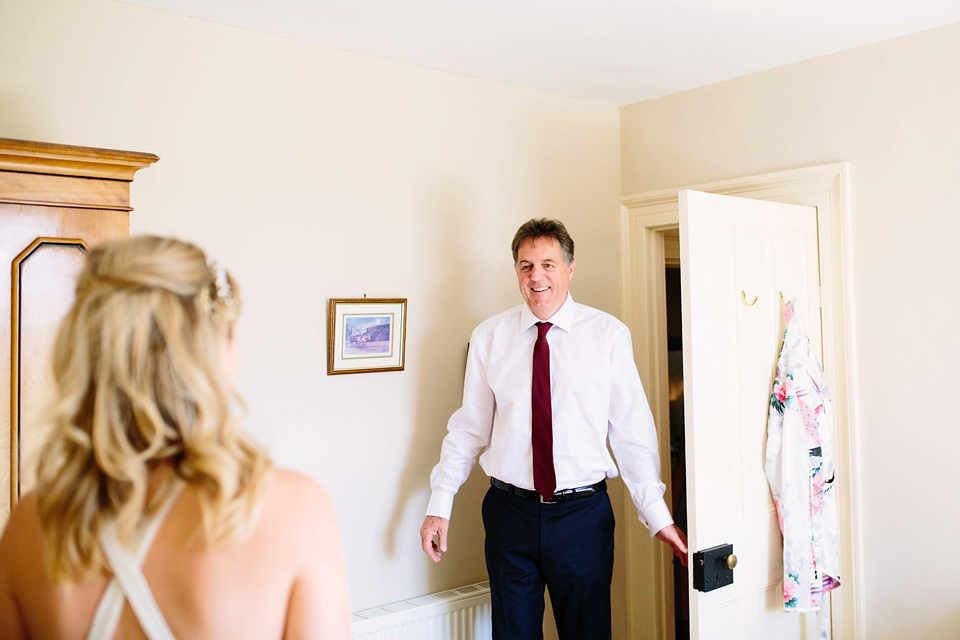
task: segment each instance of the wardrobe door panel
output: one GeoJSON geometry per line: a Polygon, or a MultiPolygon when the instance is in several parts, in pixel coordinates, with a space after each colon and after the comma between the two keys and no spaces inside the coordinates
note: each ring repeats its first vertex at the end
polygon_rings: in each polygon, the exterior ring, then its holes
{"type": "Polygon", "coordinates": [[[11,443],[12,447],[10,481],[18,490],[18,496],[34,487],[37,455],[48,432],[44,414],[48,407],[53,387],[52,366],[52,348],[57,330],[74,297],[76,277],[83,265],[86,242],[76,239],[40,237],[16,257],[11,266],[12,303],[11,326],[11,387],[11,443]]]}

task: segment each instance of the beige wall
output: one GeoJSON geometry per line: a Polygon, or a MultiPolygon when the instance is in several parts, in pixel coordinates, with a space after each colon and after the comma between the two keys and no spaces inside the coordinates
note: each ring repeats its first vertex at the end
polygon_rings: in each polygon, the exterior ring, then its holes
{"type": "Polygon", "coordinates": [[[466,346],[472,326],[487,316],[520,302],[508,246],[516,227],[534,214],[565,219],[577,243],[578,273],[571,290],[580,301],[618,312],[617,214],[620,116],[614,107],[308,45],[105,0],[4,0],[0,8],[0,136],[158,153],[160,162],[139,174],[133,186],[132,231],[179,235],[207,247],[238,275],[245,298],[240,334],[243,362],[239,385],[249,407],[249,422],[266,441],[279,464],[305,471],[328,489],[341,521],[355,610],[485,579],[478,501],[486,486],[477,471],[456,500],[450,553],[435,567],[419,549],[418,531],[428,495],[428,474],[437,457],[448,416],[459,405],[466,346]],[[408,297],[407,371],[330,377],[326,376],[326,302],[328,297],[408,297]]]}
{"type": "Polygon", "coordinates": [[[849,161],[852,175],[852,239],[857,383],[863,488],[863,540],[867,633],[869,640],[954,639],[960,636],[960,564],[954,556],[960,521],[960,431],[952,404],[959,381],[960,341],[957,337],[960,214],[960,23],[625,107],[621,113],[621,191],[624,195],[837,161],[849,161]]]}

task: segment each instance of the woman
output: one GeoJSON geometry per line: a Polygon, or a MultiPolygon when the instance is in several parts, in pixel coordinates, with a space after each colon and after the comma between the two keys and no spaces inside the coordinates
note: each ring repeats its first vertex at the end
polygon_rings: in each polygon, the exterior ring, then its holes
{"type": "Polygon", "coordinates": [[[331,506],[320,487],[304,476],[271,468],[270,460],[241,433],[231,416],[232,384],[238,366],[233,327],[240,307],[236,285],[231,276],[191,243],[145,236],[115,242],[91,251],[77,286],[76,298],[59,331],[53,353],[57,394],[50,413],[54,430],[41,455],[36,491],[20,499],[0,540],[0,638],[270,638],[316,638],[345,640],[350,637],[347,591],[339,535],[331,506]]]}

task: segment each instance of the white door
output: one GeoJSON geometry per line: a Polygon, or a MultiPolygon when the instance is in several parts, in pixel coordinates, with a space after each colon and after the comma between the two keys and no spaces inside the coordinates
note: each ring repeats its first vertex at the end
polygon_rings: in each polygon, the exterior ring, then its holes
{"type": "Polygon", "coordinates": [[[816,208],[687,191],[679,191],[686,454],[690,553],[730,543],[737,558],[733,583],[705,593],[694,589],[691,561],[690,618],[692,640],[796,639],[810,637],[817,625],[811,614],[783,613],[781,537],[764,467],[768,402],[784,327],[781,302],[795,297],[797,312],[807,327],[816,351],[821,349],[817,223],[816,208]]]}

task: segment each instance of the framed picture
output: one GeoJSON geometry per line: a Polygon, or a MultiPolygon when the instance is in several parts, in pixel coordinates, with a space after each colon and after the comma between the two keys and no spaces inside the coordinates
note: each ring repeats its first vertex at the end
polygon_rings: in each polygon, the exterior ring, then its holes
{"type": "Polygon", "coordinates": [[[330,299],[328,314],[328,375],[403,370],[405,363],[405,335],[407,298],[381,299],[362,298],[358,299],[330,299]]]}

